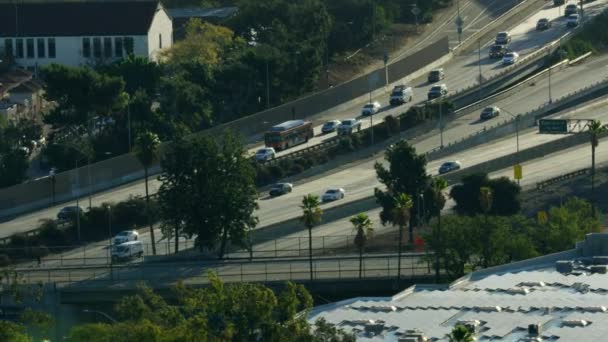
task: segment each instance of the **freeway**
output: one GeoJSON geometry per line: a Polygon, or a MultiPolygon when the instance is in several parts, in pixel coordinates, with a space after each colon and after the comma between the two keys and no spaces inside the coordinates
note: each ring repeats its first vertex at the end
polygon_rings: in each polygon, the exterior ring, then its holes
{"type": "MultiPolygon", "coordinates": [[[[565,30],[563,26],[563,18],[559,17],[556,9],[547,4],[542,11],[528,18],[521,24],[511,29],[513,40],[512,46],[522,51],[522,56],[561,36],[565,30]],[[544,32],[535,32],[534,28],[537,18],[542,16],[555,18],[556,22],[552,29],[544,32]]],[[[445,66],[446,74],[446,82],[451,89],[461,88],[476,82],[477,53],[457,57],[445,66]]],[[[0,224],[0,237],[6,237],[18,232],[23,232],[36,228],[38,221],[45,218],[53,218],[62,206],[56,206],[32,213],[20,216],[15,219],[0,224]]],[[[133,195],[141,195],[143,191],[143,182],[139,181],[97,194],[92,202],[94,206],[106,202],[114,202],[123,200],[133,195]]],[[[497,73],[501,68],[498,61],[489,61],[487,57],[487,48],[489,41],[484,46],[482,65],[482,71],[486,77],[491,73],[497,73]]],[[[314,121],[320,121],[332,118],[340,119],[357,115],[363,103],[355,103],[352,108],[335,113],[330,117],[318,118],[314,121]]],[[[447,132],[450,126],[446,127],[445,138],[447,143],[452,139],[462,138],[477,127],[481,129],[485,123],[464,129],[462,133],[457,133],[467,126],[459,125],[459,130],[447,132]]],[[[568,91],[578,88],[585,80],[576,82],[569,78],[564,83],[559,81],[557,75],[554,79],[555,96],[559,96],[558,87],[568,88],[568,91]]],[[[425,79],[421,78],[410,82],[414,86],[417,99],[424,98],[428,85],[425,79]]],[[[386,115],[399,113],[405,111],[408,105],[395,108],[384,108],[381,112],[373,116],[377,123],[386,115]]],[[[607,4],[608,0],[599,0],[588,6],[588,13],[592,14],[596,13],[607,4]]],[[[519,108],[510,108],[511,112],[527,110],[536,105],[527,102],[516,101],[519,108]]],[[[150,183],[150,193],[156,193],[159,183],[155,180],[150,183]]],[[[385,102],[389,93],[378,94],[376,99],[385,102]]],[[[266,220],[265,212],[261,209],[260,214],[263,224],[266,220]]],[[[315,141],[310,141],[309,144],[322,141],[326,137],[320,137],[315,141]]],[[[579,79],[581,75],[574,75],[570,77],[579,79]]],[[[599,77],[595,75],[587,81],[599,77]]],[[[65,205],[75,205],[74,201],[65,205]]],[[[319,134],[319,127],[315,128],[319,134]]],[[[420,152],[426,150],[419,148],[420,152]]]]}

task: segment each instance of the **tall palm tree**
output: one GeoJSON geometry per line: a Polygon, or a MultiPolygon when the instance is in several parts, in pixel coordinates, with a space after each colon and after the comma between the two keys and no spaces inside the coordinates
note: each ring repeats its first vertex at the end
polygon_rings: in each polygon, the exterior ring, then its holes
{"type": "Polygon", "coordinates": [[[474,342],[475,340],[474,336],[465,326],[461,325],[456,325],[450,334],[447,335],[448,341],[453,342],[474,342]]]}
{"type": "Polygon", "coordinates": [[[322,221],[322,216],[323,212],[320,207],[320,201],[318,195],[309,194],[303,197],[301,207],[303,211],[303,215],[300,219],[308,230],[309,240],[309,253],[310,275],[310,280],[313,281],[313,271],[312,248],[312,228],[317,225],[322,221]]]}
{"type": "Polygon", "coordinates": [[[438,248],[435,252],[435,274],[436,282],[439,282],[440,274],[440,264],[443,251],[442,247],[441,234],[441,212],[445,205],[446,199],[443,193],[443,191],[447,188],[448,184],[444,178],[438,177],[432,180],[431,185],[431,189],[433,196],[432,198],[433,202],[434,211],[436,211],[432,214],[437,216],[437,236],[436,236],[438,248]]]}
{"type": "Polygon", "coordinates": [[[491,188],[487,187],[481,187],[479,196],[480,206],[485,218],[485,230],[486,230],[483,234],[483,238],[484,242],[483,246],[484,268],[487,268],[489,264],[489,241],[488,220],[488,214],[491,210],[493,199],[493,193],[491,188]]]}
{"type": "Polygon", "coordinates": [[[592,151],[592,157],[591,180],[591,196],[592,212],[592,216],[595,217],[595,151],[599,144],[599,138],[600,134],[604,133],[607,129],[606,125],[602,125],[599,120],[593,120],[589,125],[589,130],[590,140],[592,151]]]}
{"type": "Polygon", "coordinates": [[[149,167],[157,160],[159,152],[160,140],[158,136],[155,133],[148,131],[143,132],[137,137],[135,149],[135,154],[140,163],[144,166],[145,184],[146,206],[146,211],[149,227],[153,254],[156,255],[156,251],[154,231],[153,223],[151,218],[149,206],[150,206],[148,180],[148,175],[149,167]]]}
{"type": "MultiPolygon", "coordinates": [[[[399,193],[395,198],[395,206],[393,210],[393,222],[399,226],[398,256],[398,264],[397,281],[400,282],[401,272],[401,261],[402,249],[403,231],[406,225],[409,224],[410,216],[410,210],[413,204],[411,196],[407,194],[403,193],[399,193]]],[[[411,235],[410,238],[411,241],[411,235]]]]}
{"type": "Polygon", "coordinates": [[[350,218],[350,221],[353,225],[356,231],[356,235],[354,241],[354,243],[357,247],[359,251],[359,278],[362,279],[362,262],[364,249],[367,241],[372,236],[373,232],[373,225],[367,214],[363,213],[360,213],[350,218]]]}

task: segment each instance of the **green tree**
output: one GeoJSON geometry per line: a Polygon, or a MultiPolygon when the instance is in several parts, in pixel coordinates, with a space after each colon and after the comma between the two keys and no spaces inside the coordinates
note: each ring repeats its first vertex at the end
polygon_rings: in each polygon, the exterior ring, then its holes
{"type": "Polygon", "coordinates": [[[432,210],[431,215],[436,216],[437,218],[437,241],[438,249],[434,249],[435,257],[435,274],[436,282],[438,282],[440,278],[440,260],[442,259],[441,228],[441,212],[445,205],[446,199],[443,192],[444,192],[448,185],[447,181],[440,177],[435,177],[432,181],[426,196],[425,199],[429,197],[433,205],[431,206],[432,210]]]}
{"type": "MultiPolygon", "coordinates": [[[[223,258],[229,240],[237,245],[245,247],[246,236],[256,225],[258,221],[253,212],[257,207],[257,190],[254,183],[255,179],[254,169],[246,154],[241,140],[232,132],[226,131],[218,138],[205,135],[198,135],[188,140],[184,140],[172,144],[161,160],[162,172],[160,179],[162,183],[158,193],[160,203],[163,208],[178,208],[179,217],[164,216],[162,220],[170,222],[179,220],[183,233],[190,237],[196,236],[195,244],[201,249],[219,247],[218,256],[223,258]],[[179,199],[178,203],[169,203],[179,199]]],[[[174,213],[176,211],[163,211],[163,215],[174,213]]]]}
{"type": "Polygon", "coordinates": [[[371,221],[366,213],[360,213],[350,218],[350,221],[353,225],[356,231],[356,235],[354,241],[355,246],[357,246],[359,253],[359,278],[362,278],[363,258],[363,254],[366,244],[368,240],[372,235],[374,230],[372,221],[371,221]]]}
{"type": "Polygon", "coordinates": [[[607,125],[602,125],[600,121],[594,119],[589,125],[588,130],[589,134],[592,153],[591,181],[591,195],[592,215],[595,216],[595,205],[596,201],[595,194],[595,155],[596,149],[599,144],[599,136],[608,130],[607,125]]]}
{"type": "MultiPolygon", "coordinates": [[[[412,201],[411,196],[405,193],[399,193],[394,200],[394,206],[392,210],[392,217],[391,222],[399,227],[398,250],[398,267],[397,280],[400,281],[401,275],[401,260],[403,240],[403,232],[404,228],[407,224],[411,224],[410,219],[410,211],[413,205],[412,201]]],[[[409,241],[413,240],[411,235],[409,241]]],[[[409,234],[412,234],[411,229],[409,234]]]]}
{"type": "Polygon", "coordinates": [[[30,342],[34,340],[26,334],[26,330],[24,326],[19,324],[4,320],[0,320],[0,340],[10,342],[30,342]]]}
{"type": "Polygon", "coordinates": [[[492,208],[493,200],[493,193],[491,188],[487,187],[481,187],[479,194],[479,201],[481,210],[484,215],[484,227],[482,235],[483,237],[483,252],[484,268],[487,268],[489,264],[490,254],[489,238],[490,234],[490,228],[488,225],[488,214],[492,208]]]}
{"type": "Polygon", "coordinates": [[[144,91],[147,95],[152,95],[156,92],[159,85],[161,74],[161,65],[145,57],[137,56],[130,54],[129,56],[109,65],[103,67],[99,69],[100,72],[109,74],[109,75],[122,78],[125,84],[124,90],[131,96],[134,96],[137,91],[144,91]]]}
{"type": "Polygon", "coordinates": [[[456,325],[453,329],[451,333],[446,336],[450,342],[474,342],[475,338],[473,334],[468,330],[468,328],[463,325],[456,325]]]}
{"type": "Polygon", "coordinates": [[[144,167],[145,186],[146,204],[146,212],[147,212],[153,255],[156,255],[156,241],[155,239],[153,223],[151,219],[150,206],[149,189],[148,184],[149,168],[158,158],[160,145],[160,141],[157,135],[148,131],[139,135],[136,141],[135,155],[139,161],[144,167]]]}
{"type": "Polygon", "coordinates": [[[308,229],[309,241],[309,256],[310,276],[310,280],[313,281],[313,263],[312,240],[312,228],[320,223],[322,219],[323,212],[320,207],[320,201],[318,196],[313,194],[309,194],[304,196],[302,200],[301,208],[303,212],[300,219],[304,225],[308,229]]]}
{"type": "Polygon", "coordinates": [[[514,182],[505,177],[493,179],[489,179],[486,173],[480,173],[469,175],[462,178],[462,182],[453,186],[450,192],[450,197],[456,202],[455,211],[459,214],[473,216],[483,213],[479,199],[480,190],[483,186],[491,189],[493,193],[500,194],[494,198],[489,214],[491,215],[508,216],[516,214],[520,211],[521,206],[520,197],[521,188],[514,182]]]}
{"type": "MultiPolygon", "coordinates": [[[[419,194],[423,193],[427,187],[430,177],[426,172],[426,159],[424,155],[417,155],[415,149],[404,140],[400,141],[388,148],[385,153],[385,160],[389,162],[388,170],[383,164],[378,162],[374,165],[379,180],[386,188],[386,192],[376,188],[374,191],[377,201],[382,207],[380,214],[381,221],[383,225],[390,223],[395,224],[393,210],[396,205],[395,201],[401,193],[410,194],[418,198],[419,194]]],[[[413,227],[417,222],[415,216],[411,215],[409,217],[409,242],[413,244],[413,227]]],[[[419,204],[417,200],[412,203],[412,210],[416,212],[419,204]]]]}

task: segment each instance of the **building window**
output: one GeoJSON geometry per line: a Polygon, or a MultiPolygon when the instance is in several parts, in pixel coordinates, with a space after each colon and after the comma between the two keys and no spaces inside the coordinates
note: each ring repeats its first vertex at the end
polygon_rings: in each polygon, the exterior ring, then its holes
{"type": "Polygon", "coordinates": [[[38,38],[37,41],[37,48],[38,58],[44,58],[46,50],[45,49],[45,42],[44,38],[38,38]]]}
{"type": "Polygon", "coordinates": [[[93,56],[96,58],[100,58],[102,54],[101,51],[101,38],[93,38],[93,56]]]}
{"type": "Polygon", "coordinates": [[[13,44],[13,40],[11,39],[5,39],[4,41],[5,55],[10,57],[14,57],[13,44]]]}
{"type": "Polygon", "coordinates": [[[159,34],[159,49],[162,49],[162,34],[159,34]]]}
{"type": "Polygon", "coordinates": [[[51,58],[55,58],[56,56],[56,51],[55,38],[48,38],[47,42],[48,52],[48,57],[51,58]]]}
{"type": "Polygon", "coordinates": [[[17,58],[22,58],[24,57],[24,53],[23,49],[24,49],[23,39],[16,39],[16,43],[17,53],[16,52],[17,58]]]}
{"type": "Polygon", "coordinates": [[[114,41],[115,53],[115,57],[122,57],[123,53],[123,39],[119,37],[116,37],[114,41]]]}
{"type": "Polygon", "coordinates": [[[86,59],[87,58],[91,57],[91,45],[90,38],[83,38],[83,55],[86,59]]]}
{"type": "Polygon", "coordinates": [[[34,58],[35,55],[34,50],[34,40],[33,38],[29,38],[26,40],[27,54],[27,58],[34,58]]]}
{"type": "Polygon", "coordinates": [[[127,54],[132,54],[134,50],[134,41],[132,37],[125,37],[124,40],[124,47],[127,54]]]}
{"type": "Polygon", "coordinates": [[[113,57],[112,56],[112,38],[106,37],[105,37],[103,42],[104,44],[104,57],[109,58],[113,57]]]}

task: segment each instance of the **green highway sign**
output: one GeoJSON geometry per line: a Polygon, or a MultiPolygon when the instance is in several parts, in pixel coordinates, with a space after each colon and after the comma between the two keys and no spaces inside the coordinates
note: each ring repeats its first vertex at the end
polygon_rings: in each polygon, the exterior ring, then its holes
{"type": "Polygon", "coordinates": [[[567,134],[568,132],[568,120],[564,119],[540,119],[539,122],[539,133],[567,134]]]}

